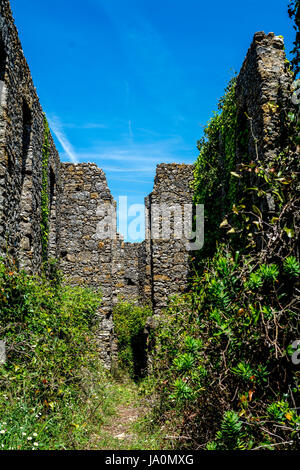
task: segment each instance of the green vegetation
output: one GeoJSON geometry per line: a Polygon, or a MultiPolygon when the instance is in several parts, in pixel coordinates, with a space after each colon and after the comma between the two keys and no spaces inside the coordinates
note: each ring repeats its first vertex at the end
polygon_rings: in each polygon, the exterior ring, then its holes
{"type": "Polygon", "coordinates": [[[231,206],[236,194],[238,180],[232,174],[236,166],[235,158],[236,152],[236,141],[238,133],[243,134],[240,139],[247,139],[247,130],[242,131],[238,129],[236,104],[235,99],[236,79],[235,78],[230,81],[224,97],[220,99],[218,106],[219,113],[215,113],[213,117],[207,125],[204,131],[204,136],[198,143],[198,148],[200,152],[195,168],[194,190],[195,194],[194,200],[195,204],[205,204],[205,241],[204,246],[205,254],[212,254],[215,248],[216,241],[220,238],[222,232],[219,225],[231,206]]]}
{"type": "MultiPolygon", "coordinates": [[[[14,264],[7,261],[0,261],[0,339],[6,342],[7,362],[0,365],[0,449],[143,449],[184,448],[214,450],[299,449],[300,369],[293,361],[295,341],[299,339],[299,283],[300,267],[297,242],[299,234],[299,145],[300,113],[299,103],[287,110],[269,103],[274,113],[278,113],[287,133],[286,146],[268,157],[268,161],[250,160],[248,153],[249,139],[253,139],[250,115],[238,116],[236,102],[236,80],[232,79],[199,144],[199,155],[195,169],[195,204],[205,204],[205,246],[192,260],[194,269],[188,293],[173,297],[148,339],[144,332],[147,318],[151,315],[150,309],[130,302],[118,302],[113,312],[118,348],[117,380],[104,371],[99,361],[95,337],[96,313],[101,301],[100,292],[64,286],[54,261],[48,261],[49,215],[49,128],[45,117],[42,168],[42,211],[41,224],[43,260],[48,262],[47,277],[33,277],[17,271],[14,264]],[[147,345],[151,346],[151,369],[145,378],[147,345]]],[[[292,66],[299,72],[299,1],[290,1],[289,11],[297,32],[292,66]]],[[[300,85],[299,80],[294,83],[295,91],[300,85]]]]}
{"type": "MultiPolygon", "coordinates": [[[[190,292],[172,299],[151,341],[156,346],[152,352],[153,373],[148,380],[148,393],[154,393],[157,399],[154,415],[158,422],[168,423],[169,429],[184,437],[185,446],[214,450],[249,449],[295,449],[299,447],[299,367],[290,360],[294,350],[291,345],[299,336],[299,311],[297,305],[298,297],[300,265],[296,257],[299,222],[295,215],[299,213],[297,135],[299,115],[296,110],[285,117],[290,136],[287,146],[267,161],[249,161],[247,154],[247,127],[251,130],[251,117],[245,116],[244,130],[236,126],[235,85],[233,80],[220,103],[219,111],[208,124],[204,138],[199,145],[200,152],[195,171],[195,202],[206,204],[206,247],[193,259],[195,266],[190,292]],[[237,168],[234,157],[236,145],[246,150],[243,162],[237,168]],[[267,204],[272,206],[271,215],[267,204]]],[[[179,438],[178,447],[183,446],[179,438]]]]}
{"type": "Polygon", "coordinates": [[[116,450],[155,450],[168,448],[168,440],[163,429],[153,423],[148,417],[149,409],[149,403],[140,393],[140,387],[130,379],[123,377],[121,381],[112,381],[106,388],[106,412],[102,423],[98,430],[97,435],[92,435],[87,449],[116,450]]]}
{"type": "Polygon", "coordinates": [[[293,20],[294,24],[294,28],[296,32],[296,35],[294,43],[294,47],[292,51],[291,52],[293,55],[292,64],[295,74],[299,73],[300,69],[300,1],[298,0],[291,0],[288,5],[288,12],[291,19],[293,20]]]}
{"type": "Polygon", "coordinates": [[[160,325],[154,358],[156,383],[156,392],[159,397],[157,412],[164,420],[172,418],[175,429],[180,428],[184,436],[190,436],[192,444],[221,449],[253,449],[261,446],[269,448],[275,445],[293,448],[297,447],[297,432],[300,422],[295,409],[299,392],[299,371],[289,357],[291,344],[299,335],[298,327],[299,323],[295,297],[291,295],[296,287],[294,268],[299,269],[299,264],[289,256],[281,265],[264,264],[255,269],[255,260],[249,256],[239,259],[238,253],[231,253],[228,246],[221,246],[213,259],[209,261],[201,277],[194,279],[193,291],[183,296],[174,298],[160,325]],[[268,410],[280,403],[284,404],[285,413],[281,413],[278,419],[270,418],[268,410]],[[225,439],[224,422],[234,437],[228,442],[228,432],[225,439]],[[249,282],[254,272],[260,281],[249,282]],[[292,264],[293,269],[287,273],[286,268],[292,264]]]}
{"type": "Polygon", "coordinates": [[[79,288],[72,288],[60,285],[42,278],[31,277],[22,272],[17,272],[13,264],[8,265],[1,261],[0,266],[0,339],[6,341],[7,363],[0,366],[0,449],[62,449],[83,448],[92,429],[101,423],[105,407],[105,388],[107,379],[99,363],[93,332],[95,321],[95,313],[101,301],[99,293],[79,288]]]}
{"type": "Polygon", "coordinates": [[[120,368],[125,370],[134,378],[141,377],[144,373],[147,367],[146,348],[146,336],[144,332],[146,321],[151,314],[150,308],[137,306],[136,304],[128,302],[119,302],[114,309],[113,315],[115,331],[118,342],[118,364],[120,368]]]}
{"type": "Polygon", "coordinates": [[[0,450],[58,450],[81,449],[160,449],[166,444],[165,433],[146,416],[150,401],[140,396],[138,386],[130,379],[126,378],[125,369],[133,374],[136,366],[134,345],[149,313],[149,309],[141,309],[132,304],[119,304],[116,309],[117,324],[120,335],[120,358],[124,360],[120,382],[104,370],[99,358],[95,333],[97,327],[96,313],[101,301],[101,293],[87,289],[63,286],[59,273],[52,272],[51,281],[45,277],[35,277],[17,271],[13,262],[0,260],[0,339],[6,342],[7,359],[5,364],[0,364],[0,450]]]}

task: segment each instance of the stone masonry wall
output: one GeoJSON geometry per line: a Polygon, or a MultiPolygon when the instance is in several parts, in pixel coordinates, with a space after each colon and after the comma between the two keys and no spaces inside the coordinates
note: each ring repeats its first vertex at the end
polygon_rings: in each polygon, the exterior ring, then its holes
{"type": "MultiPolygon", "coordinates": [[[[104,172],[93,164],[71,164],[64,163],[61,170],[62,192],[60,204],[61,217],[60,246],[60,265],[66,280],[70,284],[86,285],[90,287],[100,287],[103,294],[103,308],[108,314],[112,309],[114,304],[120,299],[153,304],[155,310],[166,306],[168,296],[185,290],[187,286],[188,266],[189,255],[186,248],[186,238],[176,240],[172,232],[170,240],[164,240],[154,237],[150,227],[147,239],[142,243],[125,243],[117,233],[113,220],[109,219],[110,209],[115,203],[108,188],[104,172]],[[107,239],[99,239],[97,232],[98,225],[105,216],[114,227],[107,239]]],[[[183,204],[192,204],[193,194],[190,186],[193,179],[193,165],[162,164],[157,167],[157,172],[153,191],[148,198],[147,225],[151,223],[150,216],[154,204],[165,204],[169,207],[176,205],[183,211],[183,204]]]]}
{"type": "MultiPolygon", "coordinates": [[[[293,80],[293,76],[289,69],[289,64],[286,60],[283,38],[272,33],[257,32],[250,47],[238,77],[236,91],[238,111],[238,121],[241,128],[246,125],[249,131],[249,144],[248,151],[250,158],[254,160],[258,157],[265,160],[276,151],[284,147],[286,137],[286,130],[285,121],[288,111],[291,107],[291,87],[293,80]]],[[[242,149],[238,149],[238,161],[242,162],[245,157],[242,149]]]]}
{"type": "Polygon", "coordinates": [[[191,187],[193,179],[193,165],[179,164],[162,164],[157,166],[155,181],[153,190],[146,201],[148,221],[148,228],[150,235],[150,258],[152,290],[152,301],[154,313],[158,313],[167,305],[168,297],[175,294],[184,292],[187,288],[188,284],[189,264],[189,253],[186,247],[187,240],[182,232],[182,238],[176,238],[175,229],[176,225],[183,228],[184,204],[192,204],[193,200],[193,191],[191,187]],[[182,223],[174,217],[171,222],[171,231],[170,238],[164,240],[162,230],[162,217],[159,221],[159,234],[154,233],[153,218],[155,205],[159,206],[163,210],[163,205],[168,209],[181,209],[181,217],[182,223]]]}
{"type": "Polygon", "coordinates": [[[121,239],[117,239],[113,246],[114,264],[112,268],[114,273],[113,294],[114,299],[113,304],[117,303],[120,299],[129,300],[138,303],[139,301],[139,286],[138,253],[139,243],[126,243],[121,239]]]}
{"type": "MultiPolygon", "coordinates": [[[[24,56],[12,16],[8,0],[1,0],[0,5],[0,205],[0,251],[1,255],[9,254],[15,258],[21,268],[25,268],[30,272],[36,272],[40,269],[42,260],[41,253],[41,230],[40,226],[41,216],[42,150],[44,139],[44,118],[42,109],[32,81],[31,74],[24,56]]],[[[51,189],[53,193],[57,192],[56,188],[59,183],[59,157],[51,138],[50,141],[49,180],[51,171],[53,184],[51,189]]],[[[56,244],[59,236],[57,226],[59,218],[58,209],[55,205],[50,208],[52,214],[50,232],[55,235],[56,244]]],[[[54,198],[49,193],[49,201],[54,202],[54,198]]]]}
{"type": "MultiPolygon", "coordinates": [[[[248,130],[248,146],[243,145],[238,141],[236,160],[237,166],[247,160],[254,162],[258,160],[266,162],[273,156],[280,153],[287,143],[287,116],[292,106],[291,99],[292,91],[293,75],[289,68],[289,63],[286,59],[283,38],[272,33],[257,32],[249,49],[237,80],[236,92],[238,116],[238,125],[240,131],[248,130]]],[[[253,202],[270,220],[274,214],[274,203],[272,194],[267,194],[262,198],[253,195],[253,202]]],[[[250,177],[249,186],[253,187],[257,186],[257,177],[253,173],[250,177]]],[[[257,241],[262,247],[265,242],[257,237],[257,241]]]]}
{"type": "Polygon", "coordinates": [[[60,265],[67,282],[72,285],[84,285],[97,288],[101,287],[105,304],[111,303],[111,273],[112,253],[111,238],[116,238],[116,228],[110,213],[111,208],[116,206],[107,184],[106,177],[103,171],[94,164],[79,164],[63,163],[61,167],[61,192],[60,207],[61,211],[60,250],[60,265]],[[113,231],[113,236],[102,240],[98,235],[99,224],[107,217],[109,217],[110,227],[113,231]]]}
{"type": "Polygon", "coordinates": [[[99,353],[105,365],[110,368],[115,349],[112,314],[113,292],[113,269],[115,265],[113,243],[117,236],[116,229],[116,205],[108,187],[105,174],[97,165],[88,163],[80,164],[62,163],[61,168],[61,192],[60,201],[61,219],[60,242],[60,266],[66,282],[71,285],[77,285],[100,289],[102,294],[102,302],[101,307],[97,314],[99,323],[98,336],[99,353]],[[101,227],[108,230],[107,235],[100,237],[101,227]]]}

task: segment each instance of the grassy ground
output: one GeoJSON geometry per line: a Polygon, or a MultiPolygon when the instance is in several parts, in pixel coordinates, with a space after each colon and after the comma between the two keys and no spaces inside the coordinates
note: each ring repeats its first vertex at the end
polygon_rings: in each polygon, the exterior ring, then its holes
{"type": "Polygon", "coordinates": [[[114,381],[108,383],[106,389],[106,403],[104,408],[105,412],[102,425],[92,433],[86,449],[109,450],[157,450],[167,447],[167,441],[164,430],[160,429],[154,427],[149,416],[149,405],[145,399],[139,395],[139,386],[129,379],[123,379],[122,382],[114,381]]]}

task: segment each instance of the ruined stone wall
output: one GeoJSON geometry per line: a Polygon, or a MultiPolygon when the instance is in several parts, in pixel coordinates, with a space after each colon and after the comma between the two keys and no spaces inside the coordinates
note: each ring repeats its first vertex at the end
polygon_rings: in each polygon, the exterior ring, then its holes
{"type": "Polygon", "coordinates": [[[61,224],[60,233],[60,266],[66,282],[71,285],[77,285],[100,289],[102,294],[102,303],[97,315],[99,324],[97,334],[99,354],[105,366],[110,369],[116,349],[113,327],[112,311],[114,284],[114,267],[116,266],[117,254],[113,246],[117,240],[116,225],[116,205],[108,187],[105,174],[97,165],[86,163],[80,164],[62,163],[61,168],[61,184],[60,207],[61,224]]]}
{"type": "MultiPolygon", "coordinates": [[[[152,308],[152,278],[151,255],[151,242],[149,238],[139,244],[138,249],[138,263],[139,285],[139,296],[140,302],[144,305],[150,305],[152,308]]],[[[146,211],[146,218],[147,216],[147,209],[146,211]]],[[[147,229],[147,222],[146,224],[146,231],[147,229]]]]}
{"type": "Polygon", "coordinates": [[[110,305],[112,293],[112,240],[116,238],[116,205],[108,187],[105,174],[97,165],[86,163],[80,164],[62,163],[61,168],[61,189],[60,208],[61,212],[60,249],[60,265],[66,280],[70,284],[101,288],[104,306],[110,305]],[[106,238],[100,236],[102,224],[108,230],[106,238]]]}
{"type": "Polygon", "coordinates": [[[60,265],[66,280],[70,284],[75,284],[101,288],[103,295],[103,308],[108,314],[112,309],[114,304],[120,299],[151,304],[158,310],[167,305],[167,296],[185,291],[187,284],[189,255],[184,234],[177,240],[174,235],[174,228],[171,224],[170,238],[155,237],[151,230],[151,214],[154,206],[179,208],[183,223],[184,204],[192,204],[193,192],[190,186],[193,179],[193,165],[164,164],[158,165],[153,192],[147,199],[147,237],[143,243],[125,243],[117,233],[115,223],[109,219],[110,209],[115,203],[108,188],[104,172],[93,164],[75,164],[64,163],[61,170],[62,190],[60,205],[61,214],[60,247],[60,265]],[[113,225],[113,230],[105,240],[98,237],[97,227],[104,217],[113,225]]]}
{"type": "MultiPolygon", "coordinates": [[[[248,134],[247,144],[245,147],[245,140],[238,139],[236,157],[237,169],[241,163],[260,160],[266,162],[273,160],[275,155],[280,153],[286,147],[288,138],[287,125],[287,117],[292,105],[291,101],[293,77],[285,54],[283,38],[272,33],[257,32],[249,49],[237,80],[236,92],[238,125],[238,132],[245,136],[245,128],[248,134]]],[[[267,193],[265,197],[252,196],[252,201],[270,220],[273,216],[274,206],[273,196],[267,193]]],[[[257,186],[257,176],[253,173],[249,178],[249,187],[257,186]]],[[[257,243],[261,245],[265,242],[257,237],[257,243]]]]}
{"type": "MultiPolygon", "coordinates": [[[[41,239],[41,196],[42,174],[42,149],[44,141],[44,117],[28,66],[23,53],[8,1],[1,0],[0,5],[0,206],[0,251],[1,255],[9,254],[15,258],[21,268],[25,268],[30,272],[36,272],[40,269],[42,260],[41,239]]],[[[59,158],[52,140],[50,138],[49,179],[51,170],[52,178],[52,195],[49,194],[49,202],[55,203],[55,196],[59,182],[59,158]]],[[[57,226],[59,218],[57,206],[55,204],[50,208],[51,216],[51,224],[50,231],[57,244],[59,235],[57,226]]],[[[52,243],[52,254],[56,251],[52,243]]]]}
{"type": "Polygon", "coordinates": [[[153,190],[146,201],[148,220],[148,227],[150,235],[150,260],[152,300],[154,312],[158,313],[167,305],[168,297],[172,295],[184,292],[188,286],[189,263],[189,253],[187,250],[187,239],[183,231],[177,238],[175,228],[184,228],[184,204],[192,204],[193,200],[193,192],[191,185],[193,178],[194,165],[178,164],[158,164],[153,190]],[[159,227],[154,228],[155,205],[162,210],[164,206],[167,209],[181,210],[181,218],[179,221],[176,217],[172,217],[170,237],[163,233],[162,217],[159,218],[159,227]],[[159,232],[155,234],[156,228],[159,228],[159,232]]]}
{"type": "MultiPolygon", "coordinates": [[[[146,240],[141,243],[129,244],[124,242],[116,231],[116,205],[108,187],[104,172],[94,164],[79,164],[61,163],[50,134],[49,139],[48,186],[49,206],[49,232],[48,257],[58,258],[66,281],[73,285],[81,285],[102,289],[103,303],[98,313],[100,354],[108,368],[115,353],[112,310],[118,298],[152,305],[155,314],[159,314],[168,302],[168,297],[185,291],[188,285],[189,263],[188,241],[186,235],[175,233],[179,226],[183,227],[184,205],[193,202],[193,165],[165,164],[158,165],[152,193],[145,199],[146,213],[146,240]],[[181,221],[173,214],[171,218],[170,234],[161,233],[163,218],[159,217],[158,228],[154,223],[153,215],[157,208],[168,210],[179,209],[181,221]]],[[[17,264],[29,272],[39,272],[42,262],[41,225],[41,204],[43,145],[45,137],[44,116],[18,36],[11,12],[8,0],[0,0],[0,255],[10,254],[17,260],[17,264]]],[[[236,94],[238,111],[238,126],[240,131],[248,130],[247,148],[238,142],[236,161],[237,165],[244,162],[246,158],[268,160],[269,156],[281,150],[286,142],[286,117],[290,107],[291,86],[293,79],[286,61],[282,37],[260,32],[255,35],[237,80],[236,94]]],[[[270,209],[273,201],[267,200],[270,209]]]]}
{"type": "Polygon", "coordinates": [[[119,300],[129,300],[138,303],[139,301],[139,270],[138,253],[139,243],[126,243],[122,240],[117,240],[113,247],[114,257],[114,266],[112,267],[114,272],[114,281],[113,288],[114,304],[119,300]]]}
{"type": "Polygon", "coordinates": [[[112,280],[113,300],[112,305],[114,305],[120,300],[128,301],[145,305],[152,305],[151,288],[151,277],[150,254],[146,247],[150,244],[146,240],[140,243],[125,243],[120,235],[117,233],[117,239],[113,241],[112,248],[112,280]]]}
{"type": "MultiPolygon", "coordinates": [[[[293,75],[290,71],[284,48],[284,42],[282,36],[276,36],[272,33],[257,32],[250,47],[237,79],[236,93],[238,110],[238,123],[241,129],[245,126],[249,131],[248,152],[250,159],[255,160],[256,158],[268,160],[268,156],[281,149],[285,146],[287,137],[286,126],[287,111],[291,108],[291,87],[293,80],[293,75]]],[[[242,162],[245,158],[243,147],[238,149],[238,162],[242,162]]]]}

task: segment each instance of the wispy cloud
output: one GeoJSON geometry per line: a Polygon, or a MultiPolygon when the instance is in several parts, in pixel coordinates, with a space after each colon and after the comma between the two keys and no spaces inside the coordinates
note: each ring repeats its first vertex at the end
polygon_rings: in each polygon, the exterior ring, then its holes
{"type": "Polygon", "coordinates": [[[111,172],[130,173],[137,173],[135,172],[142,173],[146,173],[153,172],[154,166],[150,167],[146,167],[130,168],[114,167],[110,167],[102,166],[102,169],[107,172],[111,172]]]}
{"type": "Polygon", "coordinates": [[[64,131],[61,123],[58,117],[57,116],[53,116],[48,118],[51,130],[52,130],[63,149],[68,158],[70,159],[72,163],[78,163],[78,160],[79,161],[75,152],[72,145],[68,139],[64,131]]]}
{"type": "Polygon", "coordinates": [[[81,161],[87,161],[95,163],[107,173],[108,178],[113,174],[115,180],[117,175],[120,175],[120,182],[122,179],[121,175],[126,175],[129,179],[131,174],[134,179],[139,173],[146,177],[153,177],[157,164],[164,163],[194,163],[195,158],[190,158],[191,154],[191,149],[186,147],[180,136],[173,136],[175,137],[158,140],[153,142],[144,142],[140,143],[124,141],[117,144],[109,143],[104,142],[100,145],[90,149],[81,149],[76,152],[81,161]]]}
{"type": "Polygon", "coordinates": [[[80,129],[84,130],[103,129],[107,129],[107,125],[100,123],[86,123],[78,124],[70,123],[66,123],[62,125],[65,128],[76,129],[80,130],[80,129]]]}
{"type": "Polygon", "coordinates": [[[132,122],[130,119],[128,122],[128,130],[129,136],[132,140],[133,138],[133,133],[132,126],[132,122]]]}

